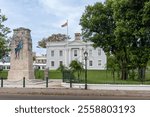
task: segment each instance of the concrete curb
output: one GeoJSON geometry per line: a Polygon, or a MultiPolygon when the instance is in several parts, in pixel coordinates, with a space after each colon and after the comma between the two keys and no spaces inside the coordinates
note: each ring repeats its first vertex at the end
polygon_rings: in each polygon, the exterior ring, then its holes
{"type": "MultiPolygon", "coordinates": [[[[150,91],[150,85],[134,85],[120,84],[88,84],[88,89],[97,90],[129,90],[134,91],[132,90],[137,91],[144,91],[142,90],[146,91],[150,91]]],[[[72,88],[83,89],[85,88],[85,84],[82,84],[72,83],[72,88]]],[[[61,86],[68,88],[70,87],[70,84],[68,83],[61,83],[61,86]]]]}
{"type": "Polygon", "coordinates": [[[91,90],[75,89],[70,89],[54,88],[0,88],[0,94],[10,94],[27,95],[64,95],[81,96],[125,96],[140,97],[138,96],[143,97],[148,97],[150,100],[150,91],[147,91],[143,90],[145,91],[140,90],[140,91],[122,90],[91,90]]]}

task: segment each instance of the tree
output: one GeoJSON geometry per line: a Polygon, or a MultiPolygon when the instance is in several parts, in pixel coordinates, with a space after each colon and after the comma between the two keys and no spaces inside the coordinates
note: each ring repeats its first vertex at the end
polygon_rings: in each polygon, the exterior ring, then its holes
{"type": "MultiPolygon", "coordinates": [[[[150,25],[150,2],[149,0],[145,0],[142,11],[142,17],[141,15],[142,19],[141,17],[142,20],[141,25],[143,26],[141,26],[139,31],[140,37],[139,36],[140,41],[139,48],[141,52],[140,53],[141,55],[139,56],[143,56],[140,58],[139,59],[139,63],[141,64],[138,64],[139,74],[139,78],[143,79],[142,80],[142,82],[145,78],[145,73],[146,67],[150,58],[150,27],[149,29],[150,25]]],[[[139,54],[138,52],[137,55],[139,55],[139,54]]]]}
{"type": "Polygon", "coordinates": [[[76,72],[77,72],[78,78],[78,82],[80,77],[82,70],[83,72],[83,67],[82,63],[76,60],[74,60],[70,63],[69,67],[71,68],[71,71],[76,72]]]}
{"type": "Polygon", "coordinates": [[[119,79],[120,77],[120,68],[119,63],[115,57],[116,56],[110,55],[112,56],[107,56],[107,65],[106,66],[108,71],[109,69],[112,73],[114,83],[115,81],[115,72],[117,72],[117,75],[119,79]]]}
{"type": "Polygon", "coordinates": [[[60,71],[62,75],[63,81],[64,82],[65,77],[64,79],[65,75],[64,74],[67,70],[68,72],[68,69],[65,65],[61,64],[60,65],[60,66],[56,69],[60,71]]]}
{"type": "Polygon", "coordinates": [[[126,57],[126,49],[124,48],[126,43],[123,43],[123,40],[117,40],[115,33],[116,26],[116,22],[114,19],[114,13],[113,6],[112,6],[114,1],[112,0],[108,0],[103,4],[98,2],[96,3],[92,6],[87,6],[85,11],[82,16],[80,20],[80,24],[82,27],[83,32],[83,36],[90,40],[90,41],[94,42],[94,46],[97,47],[101,47],[107,55],[113,54],[117,60],[121,65],[120,65],[122,69],[122,79],[127,79],[127,70],[123,68],[126,68],[125,55],[126,57]]]}
{"type": "MultiPolygon", "coordinates": [[[[130,22],[130,21],[129,21],[131,16],[135,14],[132,14],[129,6],[129,1],[127,0],[117,0],[119,1],[114,1],[112,5],[113,9],[113,16],[116,23],[116,28],[115,26],[114,33],[115,35],[117,48],[118,50],[116,54],[117,58],[119,58],[121,69],[122,74],[121,79],[125,80],[128,79],[128,72],[129,68],[128,70],[129,56],[129,49],[132,42],[131,40],[133,31],[133,28],[130,22]]],[[[131,21],[132,22],[132,19],[131,21]]]]}
{"type": "Polygon", "coordinates": [[[149,13],[148,15],[149,9],[148,0],[117,0],[119,1],[114,1],[113,7],[114,9],[114,19],[116,22],[115,37],[116,35],[117,40],[122,40],[122,41],[121,45],[125,44],[123,47],[125,51],[125,62],[125,68],[128,67],[129,63],[132,63],[136,61],[136,67],[138,68],[139,78],[140,79],[145,79],[145,72],[150,53],[150,41],[149,37],[150,33],[148,26],[149,18],[149,13]],[[131,56],[137,56],[133,58],[135,59],[130,59],[134,57],[131,56]]]}
{"type": "Polygon", "coordinates": [[[107,6],[101,3],[98,2],[94,4],[96,5],[90,6],[90,5],[86,7],[86,9],[82,16],[80,20],[80,24],[82,27],[82,32],[84,37],[89,40],[93,42],[95,47],[101,47],[106,52],[110,52],[110,50],[114,51],[114,46],[115,42],[114,34],[115,23],[112,16],[112,10],[111,3],[107,4],[109,5],[107,6]]]}
{"type": "Polygon", "coordinates": [[[150,5],[149,0],[106,0],[105,4],[99,3],[95,3],[92,7],[91,5],[87,6],[85,11],[82,16],[80,20],[80,24],[82,27],[83,32],[83,36],[87,38],[91,41],[94,42],[94,46],[96,47],[100,47],[104,50],[107,55],[112,54],[117,60],[121,69],[121,79],[125,80],[128,79],[129,70],[132,68],[132,69],[137,68],[139,69],[139,77],[143,79],[145,74],[145,70],[150,54],[150,30],[149,32],[150,28],[149,29],[150,23],[150,16],[149,18],[150,5]]]}
{"type": "Polygon", "coordinates": [[[0,10],[0,59],[6,54],[8,50],[7,42],[6,38],[7,40],[7,34],[10,33],[10,29],[7,27],[4,26],[6,25],[2,24],[7,20],[6,16],[1,13],[1,8],[0,10]]]}
{"type": "Polygon", "coordinates": [[[67,37],[65,34],[53,34],[47,38],[43,38],[42,40],[38,42],[39,47],[46,48],[47,41],[48,42],[55,42],[64,41],[68,38],[67,37]]]}
{"type": "Polygon", "coordinates": [[[62,64],[60,64],[60,66],[56,69],[60,71],[61,71],[62,75],[64,71],[69,69],[62,64]]]}
{"type": "Polygon", "coordinates": [[[48,39],[44,38],[42,40],[38,42],[38,46],[42,48],[46,48],[46,44],[47,40],[48,39]]]}

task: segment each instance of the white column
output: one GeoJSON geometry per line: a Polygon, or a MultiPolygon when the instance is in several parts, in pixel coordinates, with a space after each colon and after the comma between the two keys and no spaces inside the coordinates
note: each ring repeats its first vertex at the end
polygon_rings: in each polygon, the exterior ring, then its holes
{"type": "Polygon", "coordinates": [[[71,48],[68,48],[68,67],[69,65],[70,64],[72,60],[71,59],[71,48]]]}
{"type": "Polygon", "coordinates": [[[80,56],[79,61],[82,62],[82,48],[79,48],[79,51],[80,55],[79,53],[80,56]]]}
{"type": "Polygon", "coordinates": [[[65,59],[65,63],[64,64],[67,68],[67,48],[64,49],[65,53],[65,58],[64,56],[65,59]]]}

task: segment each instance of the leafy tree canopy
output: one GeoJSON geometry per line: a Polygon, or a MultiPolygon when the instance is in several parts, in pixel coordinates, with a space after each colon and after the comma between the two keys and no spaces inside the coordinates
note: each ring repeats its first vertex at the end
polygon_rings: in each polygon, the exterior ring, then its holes
{"type": "Polygon", "coordinates": [[[38,45],[43,48],[47,48],[46,47],[47,42],[56,42],[63,41],[67,39],[67,36],[64,34],[53,34],[47,38],[43,38],[42,40],[38,42],[38,45]]]}
{"type": "Polygon", "coordinates": [[[150,23],[150,14],[149,16],[150,8],[150,1],[148,0],[105,0],[107,1],[103,4],[99,2],[98,2],[93,5],[91,5],[87,6],[80,20],[80,24],[82,27],[83,32],[83,36],[90,40],[90,41],[94,42],[94,46],[103,48],[107,55],[109,55],[113,54],[118,61],[121,67],[122,73],[122,79],[127,79],[127,74],[129,69],[129,65],[135,68],[144,69],[146,66],[150,56],[150,27],[149,29],[150,23]]]}
{"type": "Polygon", "coordinates": [[[7,19],[6,16],[1,13],[1,8],[0,11],[0,60],[2,57],[2,55],[3,57],[8,50],[7,43],[7,34],[10,33],[10,29],[3,24],[7,19]]]}

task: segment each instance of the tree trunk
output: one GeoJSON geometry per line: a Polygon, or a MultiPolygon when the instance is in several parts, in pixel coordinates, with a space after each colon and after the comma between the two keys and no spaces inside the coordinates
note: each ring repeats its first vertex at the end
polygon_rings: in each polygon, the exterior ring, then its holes
{"type": "Polygon", "coordinates": [[[78,70],[78,81],[79,83],[80,72],[78,70]]]}
{"type": "Polygon", "coordinates": [[[122,63],[122,68],[121,73],[122,71],[121,78],[123,80],[127,80],[128,78],[128,70],[125,63],[122,63]]]}
{"type": "Polygon", "coordinates": [[[112,71],[113,79],[113,83],[115,83],[115,70],[112,71]]]}
{"type": "Polygon", "coordinates": [[[143,83],[145,79],[145,77],[146,67],[139,67],[138,70],[138,77],[143,83]]]}
{"type": "Polygon", "coordinates": [[[120,70],[117,70],[117,77],[119,80],[120,76],[120,70]]]}
{"type": "Polygon", "coordinates": [[[126,47],[123,47],[125,57],[124,55],[124,57],[122,61],[122,80],[127,80],[128,78],[128,70],[127,66],[128,62],[127,64],[128,59],[127,55],[127,51],[126,47]]]}

